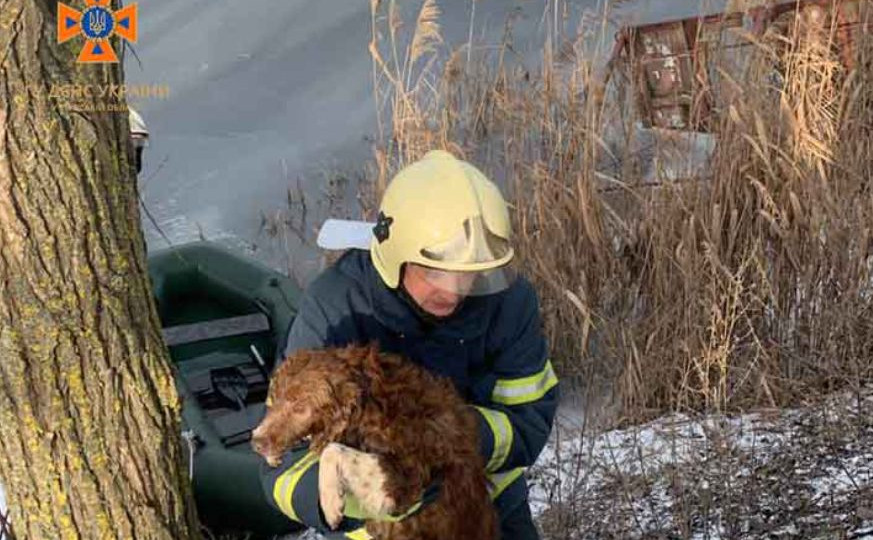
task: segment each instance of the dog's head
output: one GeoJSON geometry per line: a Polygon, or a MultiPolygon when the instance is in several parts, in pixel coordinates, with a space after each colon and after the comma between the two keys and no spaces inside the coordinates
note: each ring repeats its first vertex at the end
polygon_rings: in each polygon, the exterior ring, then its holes
{"type": "Polygon", "coordinates": [[[286,358],[273,375],[268,394],[266,416],[252,434],[253,449],[272,466],[278,465],[283,454],[295,445],[311,437],[311,450],[318,451],[329,442],[336,439],[347,428],[354,413],[359,407],[362,390],[359,379],[355,375],[356,363],[346,361],[350,349],[302,350],[286,358]]]}

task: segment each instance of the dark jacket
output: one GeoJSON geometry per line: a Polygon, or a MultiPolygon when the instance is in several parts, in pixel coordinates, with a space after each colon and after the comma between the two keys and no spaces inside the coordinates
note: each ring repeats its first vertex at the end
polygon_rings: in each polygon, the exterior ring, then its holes
{"type": "MultiPolygon", "coordinates": [[[[369,251],[352,250],[317,278],[304,294],[297,317],[289,333],[286,354],[302,349],[378,341],[382,350],[401,354],[437,374],[451,378],[457,389],[478,411],[482,449],[494,487],[492,494],[502,516],[526,500],[527,488],[522,475],[523,468],[533,464],[546,442],[557,406],[557,381],[549,360],[546,342],[542,333],[536,294],[529,282],[520,277],[505,291],[487,296],[467,298],[450,318],[435,324],[423,321],[405,298],[385,286],[370,260],[369,251]]],[[[264,467],[262,478],[269,500],[290,517],[323,531],[325,527],[318,505],[317,462],[304,450],[288,453],[277,470],[264,467]]]]}

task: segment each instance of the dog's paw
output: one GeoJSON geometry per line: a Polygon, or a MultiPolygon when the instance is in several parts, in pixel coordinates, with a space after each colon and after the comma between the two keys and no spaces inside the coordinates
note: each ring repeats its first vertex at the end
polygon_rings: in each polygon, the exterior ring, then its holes
{"type": "Polygon", "coordinates": [[[331,529],[336,529],[339,525],[343,518],[344,501],[345,493],[340,467],[343,451],[339,445],[330,444],[321,452],[319,467],[319,501],[326,521],[331,529]]]}
{"type": "Polygon", "coordinates": [[[386,472],[378,455],[363,452],[348,448],[344,448],[341,454],[340,470],[345,488],[356,496],[365,514],[376,517],[393,513],[396,509],[396,502],[387,492],[388,482],[386,472]]]}

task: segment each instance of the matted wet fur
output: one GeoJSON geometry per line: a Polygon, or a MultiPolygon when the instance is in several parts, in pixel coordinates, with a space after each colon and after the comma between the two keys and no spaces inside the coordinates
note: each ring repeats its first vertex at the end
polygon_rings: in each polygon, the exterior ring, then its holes
{"type": "Polygon", "coordinates": [[[287,449],[307,436],[311,437],[310,450],[320,453],[329,443],[338,443],[379,456],[381,468],[386,472],[385,490],[396,514],[410,508],[437,477],[443,480],[438,498],[419,512],[399,522],[369,521],[366,526],[369,533],[379,540],[434,539],[477,540],[497,538],[497,516],[488,494],[483,459],[479,452],[477,422],[471,407],[460,398],[449,380],[435,377],[422,368],[396,355],[380,353],[376,346],[351,346],[344,348],[299,351],[285,360],[274,373],[270,387],[270,408],[252,440],[256,450],[274,465],[287,449]]]}

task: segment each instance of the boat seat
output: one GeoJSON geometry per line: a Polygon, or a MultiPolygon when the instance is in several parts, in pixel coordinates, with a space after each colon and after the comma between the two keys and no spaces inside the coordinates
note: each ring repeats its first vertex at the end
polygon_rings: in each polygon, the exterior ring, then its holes
{"type": "Polygon", "coordinates": [[[269,319],[262,312],[245,315],[199,322],[168,327],[162,329],[165,342],[169,347],[193,343],[207,340],[267,331],[271,329],[269,319]]]}
{"type": "Polygon", "coordinates": [[[225,446],[231,446],[250,440],[250,432],[259,424],[265,413],[265,401],[269,385],[269,380],[265,372],[258,364],[253,356],[235,352],[213,352],[187,361],[178,365],[179,374],[185,385],[185,393],[195,400],[205,419],[225,446]],[[227,399],[227,392],[222,391],[220,379],[225,378],[229,375],[233,375],[232,393],[238,393],[238,399],[227,399]]]}

